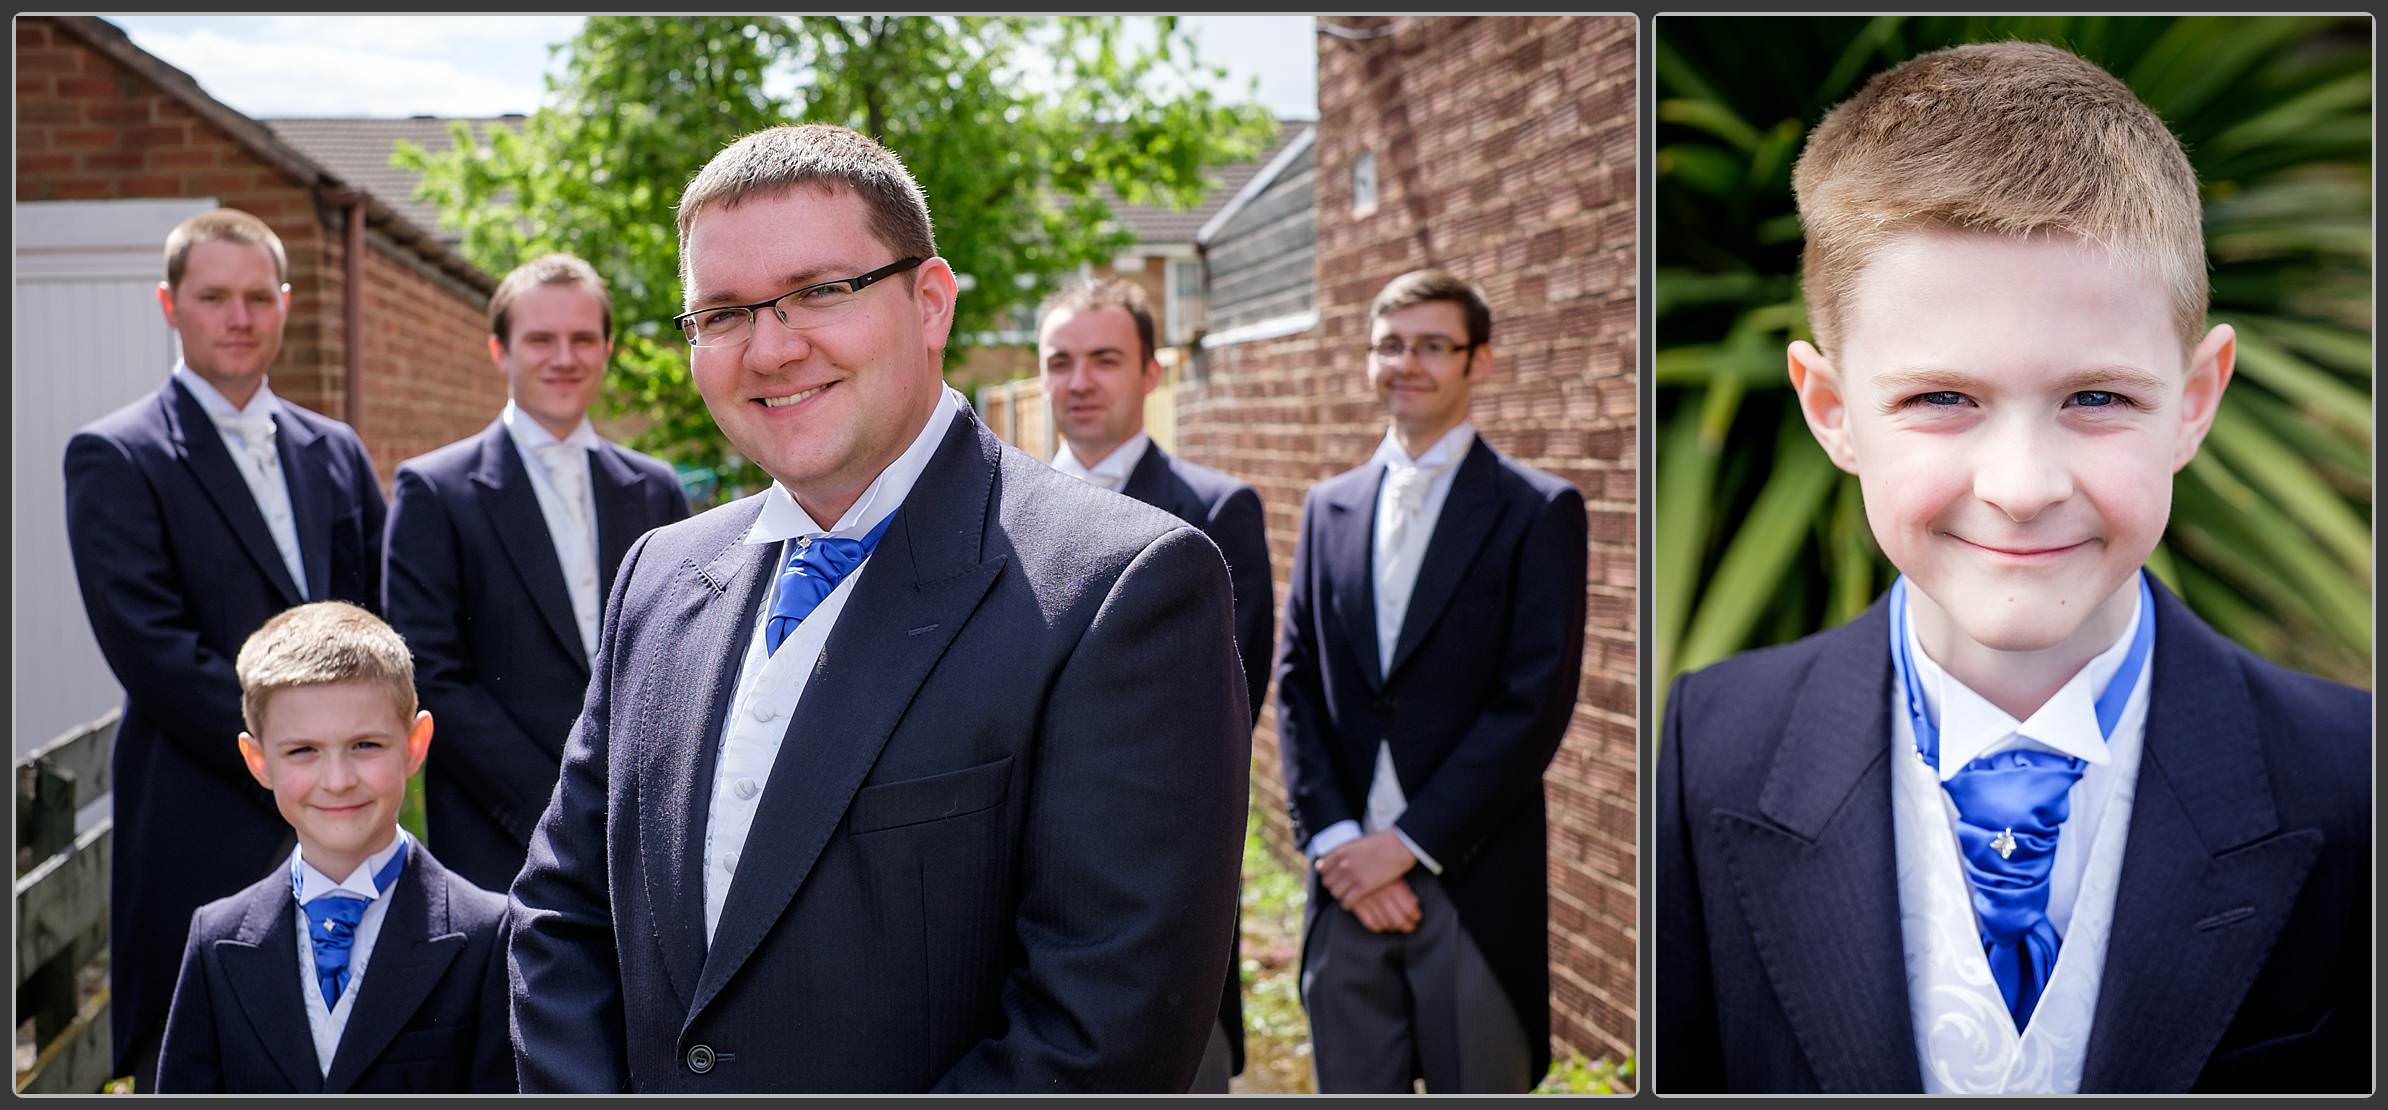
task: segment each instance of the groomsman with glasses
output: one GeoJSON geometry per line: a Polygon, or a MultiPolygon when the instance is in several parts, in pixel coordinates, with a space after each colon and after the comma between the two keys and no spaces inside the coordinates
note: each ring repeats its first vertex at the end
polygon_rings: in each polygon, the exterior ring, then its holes
{"type": "Polygon", "coordinates": [[[1475,285],[1441,270],[1419,270],[1392,280],[1371,304],[1368,381],[1386,405],[1391,427],[1369,463],[1319,484],[1307,498],[1288,594],[1278,672],[1277,725],[1296,837],[1314,868],[1304,933],[1301,992],[1313,1032],[1313,1061],[1320,1092],[1407,1093],[1422,1079],[1430,1092],[1527,1092],[1549,1067],[1545,798],[1541,778],[1563,739],[1579,685],[1586,607],[1587,523],[1582,497],[1570,483],[1512,460],[1479,438],[1468,418],[1471,391],[1493,368],[1491,309],[1475,285]]]}

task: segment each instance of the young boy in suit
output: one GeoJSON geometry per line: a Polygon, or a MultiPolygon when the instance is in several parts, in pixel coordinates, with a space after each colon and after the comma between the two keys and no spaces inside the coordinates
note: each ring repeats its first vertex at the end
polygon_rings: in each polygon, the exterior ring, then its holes
{"type": "Polygon", "coordinates": [[[161,1050],[157,1090],[172,1092],[445,1092],[514,1090],[506,1011],[505,954],[509,935],[506,901],[449,873],[395,822],[408,778],[421,766],[433,731],[432,717],[416,708],[411,657],[402,639],[371,613],[345,602],[320,602],[284,611],[247,638],[236,662],[247,729],[237,737],[241,756],[297,836],[291,860],[248,888],[194,912],[161,1050]]]}
{"type": "Polygon", "coordinates": [[[2046,45],[2003,42],[1928,53],[1878,77],[1815,128],[1794,174],[1806,242],[1803,288],[1816,341],[1790,344],[1789,371],[1810,429],[1836,465],[1859,476],[1874,537],[1903,575],[1882,600],[1850,624],[1683,676],[1669,695],[1656,792],[1655,1081],[1660,1091],[2009,1091],[2360,1090],[2369,1086],[2369,695],[2260,660],[2214,632],[2141,567],[2166,527],[2173,474],[2194,458],[2233,370],[2233,329],[2208,325],[2198,185],[2177,141],[2123,84],[2088,62],[2046,45]]]}

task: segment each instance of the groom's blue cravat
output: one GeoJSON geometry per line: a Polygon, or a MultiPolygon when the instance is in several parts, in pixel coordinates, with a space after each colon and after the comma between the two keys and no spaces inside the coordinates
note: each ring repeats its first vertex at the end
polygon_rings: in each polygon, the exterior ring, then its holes
{"type": "Polygon", "coordinates": [[[778,578],[777,590],[765,630],[767,654],[774,653],[784,640],[871,553],[896,515],[891,512],[859,540],[823,536],[794,542],[778,578]]]}
{"type": "MultiPolygon", "coordinates": [[[[2059,831],[2069,815],[2069,791],[2084,772],[2083,760],[2043,750],[2012,748],[1969,761],[1943,784],[1958,809],[1957,835],[1988,963],[2018,1031],[2026,1026],[2053,970],[2061,940],[2047,914],[2049,886],[2059,831]]],[[[1938,771],[1938,731],[1908,649],[1906,578],[1896,580],[1890,596],[1892,659],[1920,756],[1938,771]]],[[[2143,570],[2140,576],[2140,617],[2124,661],[2094,702],[2102,737],[2110,738],[2153,649],[2153,598],[2143,570]]]]}

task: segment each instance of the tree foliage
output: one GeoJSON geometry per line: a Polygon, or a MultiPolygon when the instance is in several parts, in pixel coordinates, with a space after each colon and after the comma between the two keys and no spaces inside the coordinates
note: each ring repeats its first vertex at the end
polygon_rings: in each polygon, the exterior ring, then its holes
{"type": "Polygon", "coordinates": [[[1662,692],[1675,673],[1845,621],[1867,606],[1895,573],[1873,545],[1854,478],[1835,471],[1803,427],[1785,377],[1784,345],[1809,336],[1797,280],[1801,234],[1788,182],[1807,129],[1877,72],[1944,45],[2016,38],[2064,45],[2121,77],[2181,138],[2202,184],[2214,319],[2238,330],[2239,367],[2200,457],[2177,477],[2171,526],[2149,565],[2214,626],[2268,657],[2354,683],[2367,681],[2371,647],[2371,66],[2367,26],[2357,18],[2001,17],[1665,20],[1655,41],[1656,471],[1652,666],[1662,692]]]}
{"type": "Polygon", "coordinates": [[[1199,61],[1191,37],[1166,16],[1148,25],[1112,17],[594,16],[562,51],[562,75],[548,78],[548,104],[515,129],[492,127],[480,142],[459,122],[453,150],[434,155],[404,143],[395,160],[423,174],[418,196],[441,206],[444,223],[463,230],[463,254],[496,274],[544,251],[565,250],[587,259],[612,283],[619,334],[608,405],[644,424],[637,443],[685,465],[718,468],[729,488],[753,482],[716,432],[686,374],[688,349],[667,321],[681,310],[674,204],[690,176],[729,142],[754,130],[790,122],[838,122],[874,136],[903,158],[928,195],[941,253],[966,282],[955,325],[957,347],[1041,296],[1060,274],[1110,258],[1133,240],[1111,221],[1106,190],[1127,203],[1192,207],[1208,190],[1207,169],[1257,154],[1274,133],[1263,108],[1224,101],[1208,89],[1224,72],[1199,61]]]}

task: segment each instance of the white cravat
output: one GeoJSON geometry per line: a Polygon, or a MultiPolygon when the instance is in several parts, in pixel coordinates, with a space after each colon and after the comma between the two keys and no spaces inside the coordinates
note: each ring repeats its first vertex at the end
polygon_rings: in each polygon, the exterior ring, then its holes
{"type": "Polygon", "coordinates": [[[301,597],[310,596],[288,486],[277,454],[275,417],[281,410],[281,403],[264,382],[245,408],[237,408],[206,380],[179,362],[172,374],[200,404],[218,430],[220,438],[242,476],[301,597]]]}
{"type": "Polygon", "coordinates": [[[1114,492],[1122,490],[1128,478],[1144,456],[1151,443],[1148,433],[1140,430],[1090,468],[1080,463],[1071,447],[1065,442],[1056,453],[1051,465],[1060,472],[1114,492]]]}
{"type": "Polygon", "coordinates": [[[956,415],[968,409],[960,393],[947,386],[911,445],[880,474],[831,529],[822,529],[783,486],[774,482],[744,543],[771,545],[775,553],[773,585],[764,590],[725,721],[708,808],[702,876],[706,936],[709,945],[721,917],[778,754],[819,657],[850,596],[876,557],[864,558],[782,642],[776,652],[769,650],[765,635],[777,585],[776,567],[784,565],[788,543],[810,535],[859,539],[900,508],[944,438],[956,415]]]}
{"type": "Polygon", "coordinates": [[[2095,719],[2095,696],[2118,671],[2137,626],[2137,608],[2120,637],[2023,722],[2016,722],[1931,660],[1909,628],[1909,654],[1941,731],[1940,776],[1916,754],[1913,730],[1893,690],[1894,818],[1904,961],[1915,1041],[1926,1092],[2014,1093],[2078,1091],[2099,990],[2144,741],[2153,667],[2142,670],[2111,736],[2102,735],[2095,719]],[[1984,956],[1955,834],[1956,808],[1941,785],[1942,776],[1978,756],[2018,746],[2050,749],[2090,761],[2070,794],[2070,814],[2060,832],[2050,878],[2049,916],[2063,937],[2056,965],[2025,1031],[2016,1031],[1984,956]]]}
{"type": "MultiPolygon", "coordinates": [[[[1396,434],[1390,429],[1370,462],[1385,469],[1376,504],[1371,566],[1379,667],[1388,673],[1427,548],[1459,466],[1475,440],[1471,422],[1463,421],[1413,460],[1402,447],[1396,434]]],[[[1314,860],[1362,834],[1391,829],[1430,872],[1440,874],[1441,866],[1394,826],[1407,805],[1387,743],[1380,739],[1361,824],[1337,822],[1313,837],[1308,850],[1314,860]]]]}
{"type": "Polygon", "coordinates": [[[390,845],[366,859],[344,879],[336,881],[305,862],[299,848],[292,849],[301,879],[292,910],[296,917],[300,984],[320,1073],[328,1075],[341,1038],[350,1019],[377,938],[397,884],[387,891],[376,889],[372,878],[411,837],[400,827],[390,845]],[[303,906],[334,889],[352,894],[369,902],[356,928],[349,959],[349,979],[336,1005],[326,1007],[317,979],[308,922],[303,906]]]}
{"type": "Polygon", "coordinates": [[[500,417],[525,464],[565,581],[585,656],[594,657],[601,607],[594,504],[590,478],[591,452],[600,449],[604,443],[585,416],[570,434],[559,440],[509,400],[500,417]]]}

